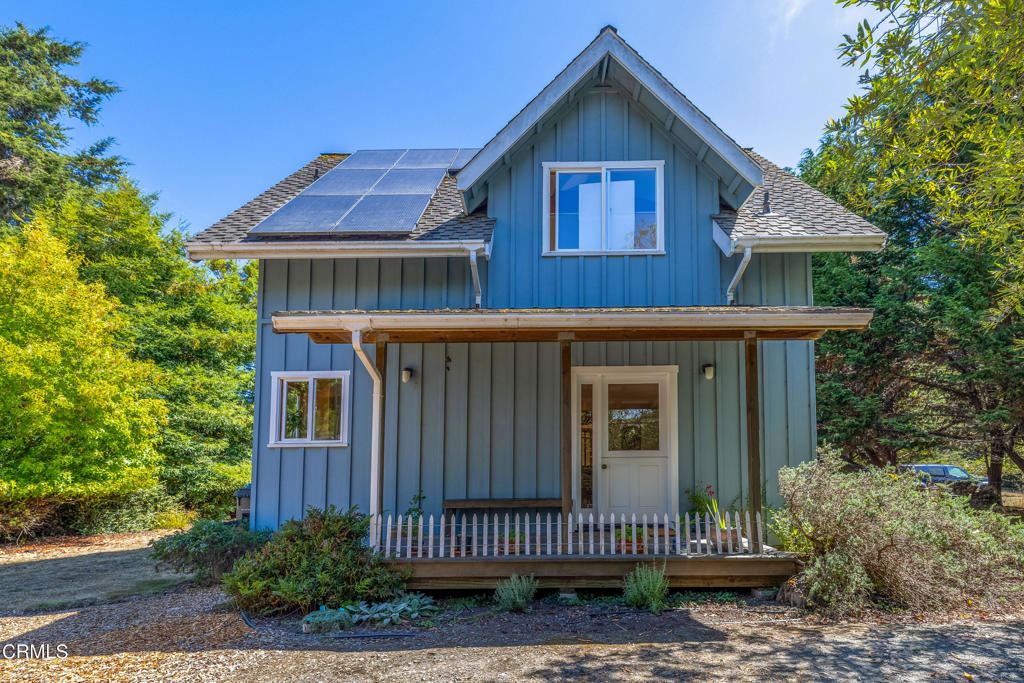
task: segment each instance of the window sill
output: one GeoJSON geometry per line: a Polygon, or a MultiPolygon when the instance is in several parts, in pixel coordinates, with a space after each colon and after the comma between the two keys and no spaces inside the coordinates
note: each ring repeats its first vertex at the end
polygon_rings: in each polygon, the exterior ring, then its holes
{"type": "Polygon", "coordinates": [[[616,250],[600,251],[602,250],[590,251],[557,250],[555,251],[546,251],[542,252],[542,257],[575,256],[662,256],[666,253],[664,250],[616,250]]]}
{"type": "Polygon", "coordinates": [[[267,448],[313,448],[336,447],[348,447],[349,444],[346,441],[337,440],[333,441],[295,441],[271,442],[267,444],[267,448]]]}

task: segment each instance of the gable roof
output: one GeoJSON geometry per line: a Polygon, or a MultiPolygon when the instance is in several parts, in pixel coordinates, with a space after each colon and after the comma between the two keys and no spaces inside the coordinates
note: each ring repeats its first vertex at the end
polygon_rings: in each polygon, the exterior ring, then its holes
{"type": "MultiPolygon", "coordinates": [[[[761,171],[740,146],[719,128],[689,100],[621,38],[614,27],[606,26],[592,42],[549,84],[469,161],[458,174],[458,186],[461,191],[468,191],[522,139],[529,134],[535,125],[580,83],[596,70],[606,79],[612,61],[635,80],[634,97],[640,99],[641,93],[657,102],[667,111],[666,128],[671,129],[676,119],[686,125],[701,142],[696,151],[702,156],[712,151],[751,188],[762,182],[761,171]]],[[[736,178],[725,178],[734,189],[740,184],[736,178]]]]}
{"type": "Polygon", "coordinates": [[[468,249],[488,249],[495,221],[484,212],[464,213],[455,178],[448,176],[442,180],[415,227],[408,235],[400,237],[368,234],[265,236],[249,235],[248,231],[301,192],[346,158],[348,154],[322,154],[224,218],[191,238],[185,245],[191,259],[297,257],[296,251],[315,251],[316,257],[357,256],[361,250],[367,255],[377,255],[383,248],[397,252],[414,247],[419,255],[465,254],[468,249]]]}
{"type": "Polygon", "coordinates": [[[727,256],[749,247],[758,252],[776,251],[803,252],[878,250],[883,246],[886,233],[796,177],[751,150],[744,150],[763,172],[763,181],[736,211],[725,211],[712,216],[716,242],[727,256]],[[768,192],[770,213],[764,213],[764,192],[768,192]]]}

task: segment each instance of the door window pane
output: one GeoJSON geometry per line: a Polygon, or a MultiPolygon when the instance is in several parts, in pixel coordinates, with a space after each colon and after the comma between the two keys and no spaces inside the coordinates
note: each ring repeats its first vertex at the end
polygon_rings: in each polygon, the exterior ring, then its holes
{"type": "Polygon", "coordinates": [[[657,247],[657,214],[656,169],[615,169],[607,171],[607,249],[612,250],[653,249],[657,247]]]}
{"type": "Polygon", "coordinates": [[[659,384],[608,384],[608,451],[641,451],[658,450],[660,441],[659,414],[659,384]]]}
{"type": "Polygon", "coordinates": [[[316,379],[314,386],[315,403],[314,408],[314,440],[340,440],[342,393],[342,381],[339,377],[332,379],[316,379]]]}
{"type": "Polygon", "coordinates": [[[580,409],[580,432],[581,498],[580,502],[582,508],[593,508],[593,384],[583,384],[581,388],[580,409]]]}
{"type": "Polygon", "coordinates": [[[308,405],[309,385],[308,381],[283,381],[284,397],[282,421],[282,439],[308,439],[308,405]]]}
{"type": "Polygon", "coordinates": [[[555,172],[552,179],[556,184],[555,196],[556,202],[552,204],[553,217],[556,228],[558,249],[601,250],[601,172],[555,172]]]}

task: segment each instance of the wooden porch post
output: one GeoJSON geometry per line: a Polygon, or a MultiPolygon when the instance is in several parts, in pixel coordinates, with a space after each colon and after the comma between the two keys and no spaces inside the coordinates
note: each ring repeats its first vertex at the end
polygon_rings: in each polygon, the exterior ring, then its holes
{"type": "Polygon", "coordinates": [[[377,489],[377,498],[382,514],[383,508],[383,455],[385,439],[385,415],[387,388],[386,372],[387,368],[387,342],[378,341],[375,346],[375,362],[376,368],[381,377],[380,419],[379,440],[381,455],[381,465],[378,469],[377,481],[372,483],[377,489]]]}
{"type": "Polygon", "coordinates": [[[747,439],[748,483],[751,512],[757,513],[762,511],[760,421],[758,344],[756,332],[747,330],[744,335],[745,364],[746,427],[747,439]]]}
{"type": "Polygon", "coordinates": [[[573,421],[571,411],[571,342],[563,339],[560,343],[561,359],[561,494],[563,520],[567,521],[572,511],[572,429],[573,421]]]}

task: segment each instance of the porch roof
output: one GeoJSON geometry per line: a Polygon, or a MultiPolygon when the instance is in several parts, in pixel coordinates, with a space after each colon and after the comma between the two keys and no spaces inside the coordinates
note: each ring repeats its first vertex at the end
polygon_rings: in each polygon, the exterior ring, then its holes
{"type": "Polygon", "coordinates": [[[359,330],[364,342],[483,342],[506,341],[653,341],[742,340],[749,333],[763,340],[814,340],[829,330],[866,330],[874,312],[870,309],[802,306],[752,307],[731,306],[686,307],[476,309],[280,311],[272,314],[273,330],[278,333],[305,333],[316,343],[350,343],[352,332],[359,330]]]}

